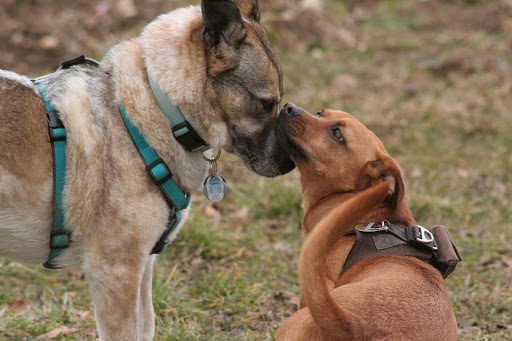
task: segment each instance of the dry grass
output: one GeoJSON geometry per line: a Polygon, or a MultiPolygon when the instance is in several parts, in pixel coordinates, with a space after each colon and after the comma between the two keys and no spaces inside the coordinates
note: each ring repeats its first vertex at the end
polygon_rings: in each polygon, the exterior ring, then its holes
{"type": "MultiPolygon", "coordinates": [[[[419,223],[424,226],[447,225],[464,258],[459,269],[447,282],[460,329],[460,340],[512,340],[512,229],[510,203],[512,195],[512,122],[511,107],[512,6],[508,0],[488,2],[395,1],[367,2],[356,6],[350,18],[345,6],[333,0],[328,0],[322,12],[306,12],[298,5],[263,4],[268,10],[263,16],[285,69],[287,88],[286,101],[292,101],[313,113],[324,107],[338,108],[352,113],[373,129],[403,168],[407,187],[406,197],[419,223]]],[[[157,262],[154,280],[154,303],[157,316],[157,340],[271,340],[280,322],[296,310],[300,293],[296,265],[302,240],[299,229],[301,215],[298,176],[296,172],[274,180],[257,178],[243,169],[233,157],[227,156],[219,164],[231,187],[226,201],[214,206],[196,192],[195,211],[184,232],[157,262]]],[[[86,284],[77,273],[46,270],[2,260],[0,270],[0,340],[28,340],[64,325],[78,330],[60,335],[59,340],[89,340],[95,337],[94,321],[86,284]]]]}

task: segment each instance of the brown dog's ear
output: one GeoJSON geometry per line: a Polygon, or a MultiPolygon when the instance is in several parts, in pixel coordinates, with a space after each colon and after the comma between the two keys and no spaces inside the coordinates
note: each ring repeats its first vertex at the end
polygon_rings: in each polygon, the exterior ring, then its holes
{"type": "Polygon", "coordinates": [[[394,177],[396,184],[393,192],[386,200],[389,204],[390,208],[399,216],[401,211],[404,196],[405,192],[405,188],[400,168],[395,160],[387,155],[383,155],[378,159],[367,163],[364,167],[361,179],[358,185],[358,189],[364,189],[382,182],[384,178],[391,176],[394,177]]]}
{"type": "Polygon", "coordinates": [[[201,6],[203,18],[203,38],[208,54],[208,69],[209,73],[215,76],[221,72],[235,67],[239,62],[239,55],[237,51],[241,43],[246,38],[246,31],[243,24],[243,20],[240,12],[236,5],[232,1],[226,0],[203,0],[201,6]]]}

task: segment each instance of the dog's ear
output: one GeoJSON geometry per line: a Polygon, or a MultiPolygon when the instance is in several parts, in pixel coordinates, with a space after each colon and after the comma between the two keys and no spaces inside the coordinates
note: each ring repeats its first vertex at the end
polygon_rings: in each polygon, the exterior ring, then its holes
{"type": "Polygon", "coordinates": [[[394,159],[387,155],[382,155],[376,160],[368,162],[364,167],[361,179],[358,186],[361,190],[380,183],[385,178],[391,176],[395,178],[395,187],[393,193],[387,198],[390,208],[395,211],[399,216],[402,205],[405,192],[405,188],[400,167],[394,159]]]}
{"type": "Polygon", "coordinates": [[[236,5],[232,1],[226,0],[203,0],[201,5],[203,18],[203,38],[208,54],[208,70],[210,74],[215,75],[221,72],[235,67],[238,63],[240,59],[238,51],[239,46],[246,36],[246,31],[243,24],[243,20],[240,12],[236,5]]]}
{"type": "Polygon", "coordinates": [[[260,17],[259,0],[233,0],[233,1],[237,6],[239,10],[243,17],[245,17],[255,21],[259,23],[260,21],[260,17]]]}

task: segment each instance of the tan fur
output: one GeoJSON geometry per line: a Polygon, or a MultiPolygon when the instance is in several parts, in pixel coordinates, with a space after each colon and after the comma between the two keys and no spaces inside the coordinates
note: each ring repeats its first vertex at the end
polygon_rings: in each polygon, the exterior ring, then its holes
{"type": "Polygon", "coordinates": [[[299,261],[299,272],[303,296],[300,309],[282,324],[276,335],[277,341],[290,340],[457,340],[457,327],[455,318],[442,276],[435,268],[415,258],[383,255],[368,258],[354,265],[340,276],[341,270],[355,238],[344,234],[358,223],[387,220],[395,224],[410,225],[415,223],[404,199],[404,186],[400,170],[396,162],[390,157],[377,137],[353,116],[340,111],[324,110],[319,117],[314,117],[292,104],[287,104],[279,116],[277,128],[281,135],[281,143],[292,156],[300,172],[305,212],[302,227],[306,238],[299,261]],[[337,127],[344,138],[336,141],[332,133],[337,127]]]}
{"type": "MultiPolygon", "coordinates": [[[[141,35],[112,47],[98,67],[80,65],[58,71],[36,80],[46,91],[46,98],[57,111],[67,131],[66,174],[63,205],[66,228],[71,231],[72,244],[55,261],[62,268],[82,268],[89,283],[101,340],[151,340],[155,331],[151,289],[154,257],[149,253],[166,228],[170,210],[160,191],[147,174],[144,164],[123,123],[118,107],[122,104],[128,117],[173,172],[173,180],[186,192],[200,189],[207,174],[208,164],[199,152],[189,152],[174,139],[169,122],[159,108],[148,83],[149,71],[169,100],[179,107],[184,116],[210,146],[235,153],[248,168],[260,175],[272,177],[288,172],[295,166],[277,143],[274,126],[284,86],[281,68],[260,23],[257,0],[215,1],[203,0],[202,7],[187,7],[162,15],[144,29],[141,35]],[[267,111],[264,105],[269,99],[274,105],[267,111]]],[[[22,262],[41,264],[48,259],[53,213],[53,165],[44,105],[39,90],[29,78],[0,69],[0,113],[3,123],[0,127],[0,255],[22,262]]],[[[184,223],[190,209],[182,210],[184,223]]],[[[174,239],[183,223],[169,237],[174,239]]]]}

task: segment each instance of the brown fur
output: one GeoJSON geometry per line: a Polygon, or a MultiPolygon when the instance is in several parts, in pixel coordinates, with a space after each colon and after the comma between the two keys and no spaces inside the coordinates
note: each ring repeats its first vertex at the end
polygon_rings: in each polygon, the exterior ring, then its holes
{"type": "Polygon", "coordinates": [[[51,173],[52,162],[50,152],[48,129],[46,121],[46,109],[39,97],[33,90],[21,85],[13,80],[0,78],[0,107],[11,107],[2,118],[3,122],[0,126],[0,134],[7,144],[3,144],[0,154],[0,163],[18,178],[37,184],[44,183],[51,173]],[[19,132],[21,126],[24,130],[23,134],[19,132]],[[27,134],[31,139],[24,138],[27,134]]]}
{"type": "Polygon", "coordinates": [[[339,111],[324,110],[319,117],[312,116],[292,104],[287,104],[280,114],[277,127],[282,144],[292,157],[300,171],[305,213],[302,227],[306,237],[299,263],[299,272],[303,294],[300,310],[294,314],[282,324],[277,333],[276,340],[455,340],[457,336],[457,326],[442,276],[435,268],[415,258],[383,255],[371,257],[357,263],[340,276],[341,270],[355,238],[344,234],[358,223],[387,220],[398,225],[416,224],[404,199],[404,185],[399,166],[387,153],[384,147],[377,137],[353,116],[339,111]],[[340,129],[342,141],[333,137],[333,129],[340,129]]]}

